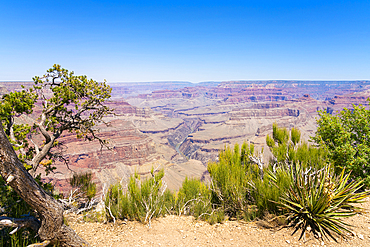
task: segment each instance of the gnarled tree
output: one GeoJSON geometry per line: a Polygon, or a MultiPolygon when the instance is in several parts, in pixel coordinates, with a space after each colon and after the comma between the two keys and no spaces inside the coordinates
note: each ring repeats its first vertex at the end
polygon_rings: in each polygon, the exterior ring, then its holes
{"type": "Polygon", "coordinates": [[[33,177],[37,175],[37,170],[41,163],[46,169],[46,173],[54,170],[53,161],[59,159],[65,160],[61,151],[57,148],[61,145],[57,139],[65,132],[71,132],[76,134],[78,138],[83,138],[87,140],[99,140],[102,145],[106,142],[96,135],[96,124],[103,121],[103,117],[113,111],[102,103],[110,97],[111,88],[104,83],[97,82],[84,76],[77,76],[58,65],[54,65],[44,76],[32,78],[35,84],[33,88],[19,92],[12,92],[3,96],[0,105],[0,117],[2,121],[2,128],[0,135],[0,173],[3,178],[39,215],[39,220],[31,217],[22,220],[5,217],[0,218],[0,225],[21,227],[30,226],[37,232],[42,240],[48,242],[59,241],[64,246],[84,246],[88,244],[80,238],[69,228],[63,224],[63,211],[62,206],[43,190],[35,181],[33,177]],[[18,116],[31,115],[24,121],[20,121],[18,116]],[[35,112],[40,112],[37,119],[35,112]]]}
{"type": "Polygon", "coordinates": [[[61,246],[90,246],[87,242],[81,238],[70,228],[63,223],[63,210],[62,205],[58,202],[50,195],[44,191],[41,187],[27,171],[22,163],[18,158],[6,136],[2,128],[0,129],[0,173],[1,175],[18,195],[38,213],[40,219],[33,217],[29,217],[20,219],[16,219],[9,217],[0,217],[0,225],[4,226],[25,227],[30,227],[38,233],[40,237],[44,242],[45,246],[50,243],[60,242],[61,246]]]}

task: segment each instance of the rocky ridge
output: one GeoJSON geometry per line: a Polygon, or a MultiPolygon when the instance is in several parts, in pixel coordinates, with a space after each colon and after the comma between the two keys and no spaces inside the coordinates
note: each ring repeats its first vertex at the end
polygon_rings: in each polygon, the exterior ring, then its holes
{"type": "MultiPolygon", "coordinates": [[[[136,172],[144,177],[148,176],[151,169],[165,169],[165,181],[169,188],[177,190],[185,176],[206,178],[206,166],[209,161],[217,160],[218,151],[226,145],[240,144],[245,141],[255,144],[257,151],[264,150],[263,159],[267,163],[270,154],[265,144],[265,135],[272,133],[272,125],[275,121],[280,126],[289,128],[298,127],[306,140],[315,133],[317,110],[332,112],[360,103],[367,104],[366,100],[370,95],[368,90],[370,82],[309,82],[287,81],[243,81],[241,82],[222,82],[217,86],[213,83],[192,86],[186,83],[173,85],[164,83],[152,84],[148,90],[143,86],[134,92],[146,92],[135,96],[131,93],[125,94],[125,85],[115,84],[113,90],[114,99],[107,102],[108,106],[115,109],[115,115],[106,118],[110,126],[100,126],[100,136],[108,140],[111,150],[102,149],[97,141],[88,143],[77,139],[71,135],[64,135],[61,139],[65,146],[64,152],[69,162],[69,170],[63,163],[57,163],[58,171],[47,178],[55,183],[60,190],[65,192],[69,190],[68,180],[72,173],[91,171],[100,189],[118,181],[125,182],[132,173],[136,172]],[[123,99],[119,94],[132,95],[123,99]],[[159,89],[151,93],[147,93],[153,89],[159,89]]],[[[19,90],[20,86],[10,83],[0,83],[10,90],[19,90]]],[[[33,121],[31,119],[20,116],[21,121],[33,121]]],[[[127,92],[134,89],[128,85],[127,92]]],[[[39,110],[35,109],[34,118],[39,110]]]]}

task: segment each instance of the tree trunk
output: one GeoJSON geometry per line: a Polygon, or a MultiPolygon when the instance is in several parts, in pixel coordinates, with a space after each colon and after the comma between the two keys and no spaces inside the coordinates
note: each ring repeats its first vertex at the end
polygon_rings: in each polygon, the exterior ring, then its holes
{"type": "Polygon", "coordinates": [[[38,232],[41,239],[50,241],[52,243],[59,241],[62,246],[71,246],[75,247],[86,246],[90,246],[86,241],[81,238],[70,228],[63,223],[63,209],[61,204],[43,190],[26,170],[13,149],[6,136],[2,127],[2,123],[0,121],[0,174],[7,182],[20,196],[25,202],[38,212],[41,222],[38,232]]]}

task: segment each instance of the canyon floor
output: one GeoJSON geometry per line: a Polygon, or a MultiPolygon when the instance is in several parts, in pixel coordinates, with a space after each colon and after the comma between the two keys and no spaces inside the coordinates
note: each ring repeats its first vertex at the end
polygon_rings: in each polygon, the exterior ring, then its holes
{"type": "Polygon", "coordinates": [[[307,234],[305,239],[298,240],[300,234],[291,235],[294,230],[285,228],[279,230],[275,229],[267,229],[262,227],[261,221],[248,222],[232,221],[225,221],[224,223],[211,225],[203,221],[196,221],[193,217],[185,216],[168,216],[153,220],[150,228],[146,225],[133,221],[119,221],[115,223],[100,223],[82,222],[80,216],[70,215],[68,217],[69,226],[73,228],[78,234],[89,242],[93,247],[118,246],[262,246],[351,246],[370,246],[370,201],[368,197],[361,207],[365,209],[364,213],[359,214],[344,221],[352,225],[352,234],[347,234],[347,239],[338,239],[337,243],[332,240],[319,241],[311,235],[307,234]]]}

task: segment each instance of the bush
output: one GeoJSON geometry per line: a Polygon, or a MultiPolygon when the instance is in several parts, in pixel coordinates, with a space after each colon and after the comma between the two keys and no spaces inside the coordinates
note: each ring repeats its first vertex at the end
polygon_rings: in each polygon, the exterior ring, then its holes
{"type": "Polygon", "coordinates": [[[248,157],[253,149],[253,147],[245,143],[242,147],[242,151],[239,150],[239,146],[236,144],[233,152],[230,147],[227,147],[219,153],[219,163],[209,163],[208,168],[211,178],[211,186],[213,203],[221,207],[225,214],[231,217],[235,217],[239,218],[249,211],[249,205],[251,200],[248,188],[248,183],[252,177],[259,173],[255,165],[251,164],[248,157]]]}
{"type": "Polygon", "coordinates": [[[310,145],[306,142],[301,140],[301,135],[299,130],[293,127],[290,132],[285,128],[279,128],[275,122],[273,125],[273,139],[268,134],[266,138],[266,143],[274,156],[270,163],[273,166],[285,166],[289,167],[294,166],[299,163],[303,168],[307,168],[312,167],[321,168],[328,164],[329,160],[327,151],[323,148],[319,148],[315,146],[310,145]]]}
{"type": "Polygon", "coordinates": [[[357,106],[353,105],[353,109],[344,109],[335,116],[323,111],[319,111],[320,118],[317,121],[318,126],[315,137],[312,137],[314,141],[323,148],[328,151],[328,155],[335,168],[338,175],[344,167],[351,171],[351,177],[359,181],[364,179],[366,187],[370,187],[370,144],[369,140],[370,130],[369,124],[370,120],[370,110],[361,105],[357,106]]]}
{"type": "Polygon", "coordinates": [[[258,178],[254,178],[250,183],[251,187],[251,196],[253,199],[253,203],[256,207],[256,217],[262,217],[266,213],[278,215],[282,213],[279,207],[275,202],[279,202],[282,194],[290,187],[292,179],[288,171],[284,169],[277,169],[274,173],[271,166],[265,169],[264,176],[262,179],[258,178]]]}
{"type": "Polygon", "coordinates": [[[203,219],[211,223],[220,222],[227,216],[232,218],[249,220],[267,215],[276,215],[287,214],[289,223],[298,230],[302,229],[301,238],[309,225],[316,236],[332,236],[332,232],[343,236],[343,231],[348,231],[347,225],[338,218],[351,216],[357,213],[359,209],[351,204],[359,201],[370,194],[366,192],[359,192],[364,182],[355,182],[349,180],[350,175],[343,172],[336,177],[328,161],[326,152],[322,149],[311,146],[300,140],[300,132],[296,129],[289,131],[274,125],[273,132],[273,138],[267,136],[266,141],[275,157],[267,167],[262,168],[261,162],[255,154],[253,145],[243,144],[240,149],[237,143],[232,150],[228,145],[219,154],[219,163],[211,162],[207,167],[211,177],[211,182],[209,186],[197,179],[186,178],[178,192],[174,194],[162,187],[163,170],[156,174],[152,173],[152,177],[141,182],[138,175],[131,176],[126,190],[118,184],[111,187],[106,199],[106,204],[109,209],[109,214],[114,217],[132,219],[150,223],[150,219],[165,214],[192,215],[197,219],[203,219]]]}
{"type": "Polygon", "coordinates": [[[180,188],[175,201],[176,205],[176,211],[179,215],[183,214],[187,215],[191,215],[198,219],[208,219],[211,215],[213,213],[211,199],[211,191],[207,185],[206,185],[198,179],[193,179],[185,178],[181,188],[180,188]]]}
{"type": "Polygon", "coordinates": [[[151,219],[166,213],[165,206],[173,203],[167,203],[173,201],[173,195],[169,192],[165,193],[165,189],[162,185],[162,179],[164,175],[164,171],[162,170],[155,174],[153,169],[152,169],[150,178],[142,181],[137,173],[135,175],[131,176],[126,190],[119,184],[113,185],[109,190],[105,200],[106,207],[108,208],[108,216],[117,218],[133,220],[137,220],[143,223],[150,223],[151,219]]]}
{"type": "Polygon", "coordinates": [[[332,169],[328,165],[323,169],[319,169],[304,170],[298,165],[292,174],[294,179],[289,189],[285,191],[281,198],[281,202],[278,203],[282,209],[288,211],[288,223],[295,228],[293,234],[301,228],[301,239],[305,232],[309,226],[314,235],[319,238],[327,237],[329,236],[336,241],[333,233],[345,237],[344,232],[350,232],[349,225],[339,218],[352,216],[358,213],[360,209],[352,204],[359,203],[363,199],[369,195],[369,192],[358,192],[364,186],[363,182],[349,181],[350,173],[346,174],[344,168],[340,175],[335,175],[332,169]]]}
{"type": "Polygon", "coordinates": [[[208,168],[211,178],[212,202],[220,207],[225,214],[230,217],[243,218],[248,220],[258,217],[262,217],[267,212],[271,214],[279,214],[283,213],[279,208],[275,202],[280,202],[280,197],[290,186],[294,178],[292,173],[297,165],[305,169],[312,167],[319,169],[325,166],[328,160],[324,149],[317,148],[301,141],[301,135],[299,130],[294,128],[289,132],[286,128],[280,128],[274,123],[272,137],[266,136],[266,142],[274,156],[269,165],[263,168],[261,163],[254,153],[254,146],[243,143],[240,151],[237,143],[232,151],[231,147],[227,147],[219,153],[219,163],[209,163],[208,168]]]}
{"type": "MultiPolygon", "coordinates": [[[[265,211],[278,214],[279,210],[273,201],[278,201],[283,190],[271,183],[271,178],[265,175],[269,168],[263,169],[262,174],[259,166],[250,161],[254,150],[253,145],[249,145],[244,142],[240,151],[239,145],[235,144],[233,152],[229,146],[219,152],[219,163],[209,163],[208,170],[211,176],[212,199],[216,206],[217,204],[225,214],[230,217],[241,218],[248,220],[264,215],[265,211]]],[[[289,184],[287,177],[279,173],[278,176],[278,184],[289,184]]]]}
{"type": "Polygon", "coordinates": [[[87,200],[87,202],[89,202],[95,197],[96,193],[96,185],[92,180],[92,175],[91,171],[86,173],[80,174],[73,174],[72,178],[70,180],[70,184],[73,188],[77,188],[79,197],[83,200],[87,200]]]}
{"type": "Polygon", "coordinates": [[[108,218],[113,219],[117,218],[122,219],[137,220],[143,223],[150,223],[151,219],[168,214],[187,215],[191,215],[198,219],[203,219],[213,223],[222,221],[224,217],[224,213],[219,210],[212,207],[212,194],[209,187],[198,179],[190,178],[186,178],[178,192],[175,194],[165,188],[162,183],[164,173],[163,169],[156,174],[152,170],[150,178],[142,181],[137,174],[131,176],[126,189],[119,183],[110,187],[105,199],[105,206],[106,204],[108,218]]]}

